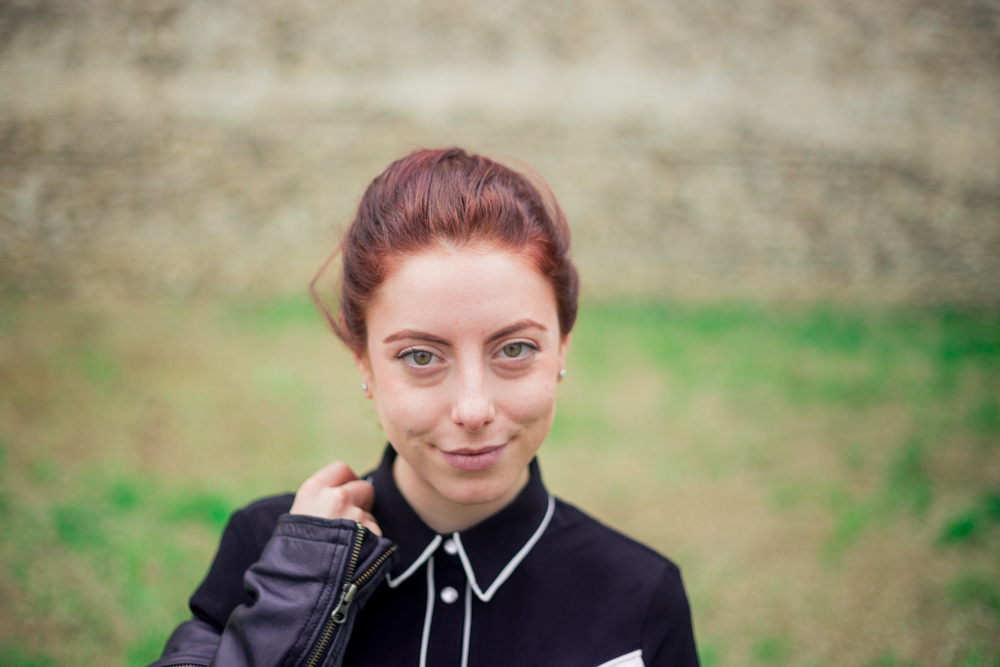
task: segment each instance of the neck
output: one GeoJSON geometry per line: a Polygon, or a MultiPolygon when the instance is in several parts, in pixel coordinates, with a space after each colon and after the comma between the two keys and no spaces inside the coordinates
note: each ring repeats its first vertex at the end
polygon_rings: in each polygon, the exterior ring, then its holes
{"type": "Polygon", "coordinates": [[[513,501],[527,484],[530,476],[527,467],[523,470],[517,482],[500,497],[490,502],[466,504],[454,501],[444,496],[428,483],[401,457],[397,456],[393,464],[393,479],[404,498],[425,524],[437,533],[445,534],[464,530],[478,524],[502,510],[513,501]]]}

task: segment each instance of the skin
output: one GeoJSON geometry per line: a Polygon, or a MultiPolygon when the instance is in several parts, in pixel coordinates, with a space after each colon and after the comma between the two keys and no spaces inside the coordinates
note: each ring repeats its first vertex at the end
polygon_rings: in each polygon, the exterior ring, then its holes
{"type": "MultiPolygon", "coordinates": [[[[382,285],[366,315],[367,349],[354,358],[382,425],[398,455],[393,470],[394,479],[404,497],[428,526],[441,533],[467,529],[496,513],[513,500],[529,480],[528,465],[552,427],[557,386],[571,338],[560,334],[556,301],[549,283],[523,255],[485,245],[459,248],[435,248],[406,259],[382,285]]],[[[291,512],[331,518],[350,518],[378,530],[370,511],[374,493],[343,462],[333,462],[303,483],[291,512]]]]}

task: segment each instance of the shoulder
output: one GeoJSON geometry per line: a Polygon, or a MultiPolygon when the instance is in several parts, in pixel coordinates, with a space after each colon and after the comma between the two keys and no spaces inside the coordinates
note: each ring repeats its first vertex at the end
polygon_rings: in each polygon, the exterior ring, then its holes
{"type": "Polygon", "coordinates": [[[690,609],[679,567],[674,562],[650,547],[606,525],[567,502],[557,499],[551,523],[546,533],[546,567],[549,571],[558,570],[564,585],[572,582],[573,598],[579,602],[599,600],[606,617],[618,619],[622,623],[621,634],[628,637],[634,631],[646,665],[697,665],[690,609]]]}
{"type": "Polygon", "coordinates": [[[260,499],[233,513],[221,537],[216,555],[203,581],[190,600],[190,607],[195,617],[219,628],[223,627],[233,609],[240,604],[253,602],[251,596],[243,587],[243,576],[247,569],[259,559],[281,516],[289,511],[294,500],[294,494],[283,494],[260,499]]]}
{"type": "Polygon", "coordinates": [[[234,512],[231,516],[221,538],[217,559],[221,556],[243,556],[240,561],[253,557],[243,568],[243,570],[258,559],[261,552],[273,533],[279,518],[290,510],[294,499],[294,494],[289,493],[261,498],[234,512]]]}
{"type": "Polygon", "coordinates": [[[573,582],[573,586],[589,589],[599,599],[611,598],[618,605],[628,608],[632,614],[645,612],[658,604],[665,604],[681,613],[686,612],[687,604],[680,570],[676,564],[655,550],[597,520],[569,503],[557,499],[550,524],[538,545],[540,567],[561,572],[564,583],[573,582]]]}
{"type": "MultiPolygon", "coordinates": [[[[249,538],[256,542],[263,538],[264,543],[269,539],[281,515],[289,512],[294,500],[294,494],[288,493],[259,499],[233,513],[230,519],[227,529],[232,528],[241,532],[245,539],[249,538]]],[[[264,544],[260,544],[262,549],[264,544]]]]}
{"type": "Polygon", "coordinates": [[[556,498],[556,504],[550,528],[551,536],[578,558],[593,561],[594,566],[615,571],[618,575],[639,576],[658,584],[661,579],[680,581],[680,570],[674,562],[650,547],[603,523],[562,499],[556,498]]]}
{"type": "Polygon", "coordinates": [[[564,552],[564,557],[589,576],[610,581],[620,594],[619,599],[629,600],[634,608],[642,610],[648,622],[651,617],[659,617],[662,621],[671,616],[689,617],[690,612],[680,568],[671,560],[652,548],[595,519],[570,503],[557,499],[553,522],[553,537],[564,543],[559,550],[564,552]]]}

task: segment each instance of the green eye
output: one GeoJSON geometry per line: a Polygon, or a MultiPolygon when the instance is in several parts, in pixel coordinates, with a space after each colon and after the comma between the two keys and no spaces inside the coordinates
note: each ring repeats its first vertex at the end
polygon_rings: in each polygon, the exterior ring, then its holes
{"type": "Polygon", "coordinates": [[[424,366],[430,363],[432,359],[433,355],[426,351],[416,351],[411,354],[412,361],[418,365],[424,366]]]}
{"type": "Polygon", "coordinates": [[[503,349],[504,354],[508,357],[514,358],[520,356],[522,351],[524,347],[524,343],[513,343],[505,346],[503,349]]]}

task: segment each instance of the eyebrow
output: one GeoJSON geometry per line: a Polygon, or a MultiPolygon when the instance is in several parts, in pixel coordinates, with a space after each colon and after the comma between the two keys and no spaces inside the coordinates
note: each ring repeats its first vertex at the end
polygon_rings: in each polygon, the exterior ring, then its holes
{"type": "MultiPolygon", "coordinates": [[[[413,329],[404,329],[390,335],[383,340],[383,345],[405,339],[411,339],[422,340],[445,346],[452,346],[449,342],[439,337],[429,333],[413,329]]],[[[487,342],[491,342],[520,331],[531,328],[536,328],[547,332],[547,327],[531,319],[522,319],[506,327],[497,331],[491,335],[487,342]]]]}
{"type": "Polygon", "coordinates": [[[543,331],[547,331],[547,327],[531,319],[522,319],[496,332],[489,338],[487,342],[492,342],[496,340],[528,328],[537,328],[543,331]]]}

